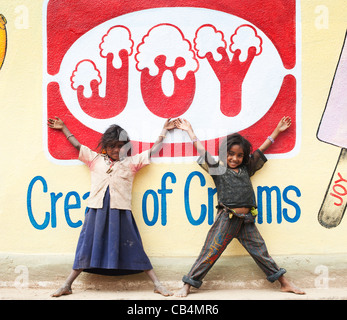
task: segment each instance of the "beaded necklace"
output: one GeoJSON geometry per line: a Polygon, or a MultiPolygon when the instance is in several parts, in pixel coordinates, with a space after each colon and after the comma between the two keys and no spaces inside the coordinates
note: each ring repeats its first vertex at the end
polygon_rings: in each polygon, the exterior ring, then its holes
{"type": "Polygon", "coordinates": [[[110,173],[114,170],[113,169],[114,164],[119,160],[113,160],[106,154],[105,153],[104,159],[107,165],[109,165],[109,169],[105,172],[109,174],[110,173]]]}

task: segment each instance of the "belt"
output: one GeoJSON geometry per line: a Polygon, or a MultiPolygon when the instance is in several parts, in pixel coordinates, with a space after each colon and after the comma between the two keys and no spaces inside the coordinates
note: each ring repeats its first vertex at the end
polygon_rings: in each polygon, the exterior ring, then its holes
{"type": "Polygon", "coordinates": [[[245,218],[249,217],[249,213],[251,213],[252,219],[253,217],[252,221],[257,216],[258,212],[256,208],[254,207],[250,208],[250,212],[248,213],[244,214],[240,214],[238,213],[233,209],[224,205],[223,203],[219,203],[217,206],[218,209],[222,209],[223,210],[220,212],[224,212],[228,214],[230,219],[235,215],[236,217],[245,219],[245,218]]]}

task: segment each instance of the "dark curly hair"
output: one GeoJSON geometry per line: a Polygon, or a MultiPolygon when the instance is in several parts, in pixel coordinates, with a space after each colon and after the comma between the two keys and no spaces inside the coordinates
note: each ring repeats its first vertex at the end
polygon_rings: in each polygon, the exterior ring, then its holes
{"type": "Polygon", "coordinates": [[[238,133],[234,133],[229,135],[222,141],[222,142],[219,149],[219,156],[220,160],[226,163],[227,155],[229,151],[233,145],[238,145],[243,149],[244,155],[242,165],[246,165],[247,166],[249,164],[250,156],[252,153],[252,146],[250,142],[248,140],[238,133]]]}
{"type": "Polygon", "coordinates": [[[119,125],[113,124],[108,128],[102,136],[98,145],[98,149],[104,150],[108,147],[112,146],[116,142],[120,141],[125,142],[125,144],[129,143],[130,139],[128,133],[121,127],[119,125]]]}

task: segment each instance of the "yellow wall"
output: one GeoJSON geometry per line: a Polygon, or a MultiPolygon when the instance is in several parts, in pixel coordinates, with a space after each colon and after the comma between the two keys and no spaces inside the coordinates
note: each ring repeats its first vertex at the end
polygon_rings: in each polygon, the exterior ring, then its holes
{"type": "MultiPolygon", "coordinates": [[[[75,191],[82,197],[89,189],[89,174],[86,167],[79,165],[61,165],[52,163],[46,156],[44,149],[43,89],[43,2],[38,0],[0,0],[0,13],[7,18],[7,50],[5,60],[0,72],[1,141],[0,146],[0,251],[18,253],[74,253],[80,229],[69,227],[64,217],[64,200],[69,191],[75,191]],[[35,229],[28,219],[27,195],[30,182],[37,176],[43,177],[47,183],[48,192],[44,193],[40,181],[35,184],[32,195],[32,204],[38,224],[43,222],[45,212],[51,212],[50,193],[62,193],[63,197],[57,201],[57,228],[49,226],[43,230],[35,229]]],[[[315,137],[325,105],[342,46],[347,24],[347,2],[343,0],[302,0],[301,4],[302,54],[302,103],[298,121],[301,126],[301,145],[296,155],[286,159],[270,159],[264,168],[253,179],[255,190],[259,186],[277,186],[282,191],[288,186],[293,185],[301,191],[301,197],[296,197],[293,192],[287,195],[301,208],[301,216],[295,224],[284,221],[277,223],[273,211],[273,222],[258,224],[271,254],[313,254],[346,253],[347,233],[346,217],[337,228],[325,229],[317,222],[317,216],[340,152],[339,148],[321,142],[315,137]]],[[[202,172],[196,163],[155,163],[141,170],[135,178],[133,196],[133,210],[147,253],[151,256],[196,256],[200,250],[209,226],[206,220],[202,225],[194,226],[187,221],[184,205],[184,188],[188,175],[194,171],[202,172]],[[167,195],[167,226],[162,226],[159,222],[153,226],[146,225],[142,217],[142,198],[147,189],[159,190],[163,175],[171,171],[178,180],[174,184],[169,177],[166,181],[167,187],[173,189],[173,193],[167,195]]],[[[190,205],[196,219],[199,214],[201,204],[207,205],[207,187],[214,188],[212,179],[204,173],[207,183],[206,187],[201,187],[198,178],[194,177],[190,191],[190,205]]],[[[225,250],[228,255],[245,254],[244,249],[235,241],[225,250]]],[[[70,210],[73,222],[83,219],[86,201],[82,200],[81,209],[70,210]]],[[[284,203],[282,208],[288,208],[290,216],[294,214],[294,207],[284,203]]],[[[154,212],[150,201],[148,197],[148,213],[154,212]]]]}

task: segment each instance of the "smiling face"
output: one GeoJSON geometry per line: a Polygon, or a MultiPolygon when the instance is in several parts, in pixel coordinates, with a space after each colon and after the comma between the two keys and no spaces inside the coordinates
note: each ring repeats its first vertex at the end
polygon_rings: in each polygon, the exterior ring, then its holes
{"type": "Polygon", "coordinates": [[[121,141],[116,141],[113,143],[109,144],[106,148],[106,152],[109,157],[113,160],[115,161],[119,161],[122,147],[125,145],[125,142],[121,141]]]}
{"type": "Polygon", "coordinates": [[[235,145],[232,145],[227,154],[227,164],[229,168],[234,169],[238,168],[242,163],[244,158],[244,152],[243,148],[239,145],[237,144],[233,144],[235,145]]]}

